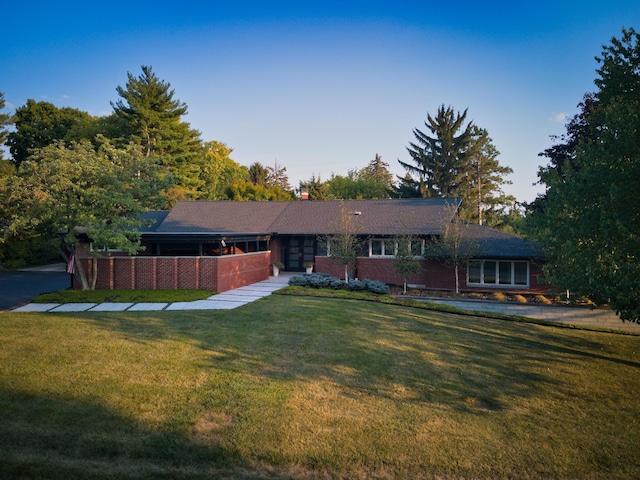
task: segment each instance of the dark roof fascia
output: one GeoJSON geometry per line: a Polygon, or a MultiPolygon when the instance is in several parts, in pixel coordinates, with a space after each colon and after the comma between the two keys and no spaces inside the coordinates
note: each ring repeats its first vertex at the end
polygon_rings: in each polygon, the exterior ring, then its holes
{"type": "Polygon", "coordinates": [[[271,234],[262,232],[258,233],[246,232],[169,232],[144,232],[142,235],[142,241],[168,241],[184,243],[187,242],[213,241],[218,241],[222,240],[229,241],[241,241],[270,240],[271,234]]]}

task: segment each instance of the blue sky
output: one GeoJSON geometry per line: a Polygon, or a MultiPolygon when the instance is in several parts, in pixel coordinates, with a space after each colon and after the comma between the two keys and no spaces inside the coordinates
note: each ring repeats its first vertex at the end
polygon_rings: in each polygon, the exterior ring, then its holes
{"type": "Polygon", "coordinates": [[[366,166],[378,152],[394,174],[405,174],[396,160],[408,160],[406,149],[415,127],[425,131],[424,120],[442,104],[468,113],[468,119],[488,131],[500,153],[499,161],[515,170],[504,190],[522,201],[531,201],[541,188],[535,185],[537,168],[546,161],[537,154],[552,144],[550,136],[563,134],[566,117],[574,114],[585,92],[594,91],[595,57],[623,27],[640,29],[640,6],[636,1],[534,1],[438,2],[426,0],[421,2],[251,2],[145,2],[21,2],[0,0],[3,39],[0,51],[0,86],[10,112],[31,98],[103,115],[111,113],[110,102],[118,99],[115,87],[125,85],[128,71],[139,76],[141,65],[151,65],[158,77],[170,83],[177,97],[190,107],[185,120],[202,133],[203,140],[219,140],[233,149],[232,158],[244,166],[256,162],[286,166],[292,186],[314,174],[324,179],[366,166]]]}

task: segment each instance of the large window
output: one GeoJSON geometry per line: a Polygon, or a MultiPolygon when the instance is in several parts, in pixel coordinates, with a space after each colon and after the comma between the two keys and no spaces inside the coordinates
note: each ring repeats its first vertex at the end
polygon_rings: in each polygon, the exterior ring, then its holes
{"type": "Polygon", "coordinates": [[[480,285],[510,287],[529,287],[529,263],[524,261],[472,260],[468,262],[468,272],[467,283],[470,285],[480,285]]]}

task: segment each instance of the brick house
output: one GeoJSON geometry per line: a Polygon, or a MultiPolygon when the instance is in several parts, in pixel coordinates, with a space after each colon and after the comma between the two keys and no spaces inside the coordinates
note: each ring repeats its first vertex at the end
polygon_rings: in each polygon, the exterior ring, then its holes
{"type": "MultiPolygon", "coordinates": [[[[211,201],[181,201],[169,212],[150,212],[147,216],[153,224],[142,230],[142,240],[145,250],[136,256],[123,256],[115,252],[98,260],[97,289],[157,289],[198,288],[221,292],[266,279],[270,276],[272,262],[282,262],[285,271],[302,272],[306,262],[313,262],[315,271],[343,277],[343,269],[328,254],[323,236],[337,233],[342,210],[353,216],[353,223],[361,243],[357,259],[349,272],[354,278],[379,280],[388,284],[402,285],[404,279],[394,271],[394,238],[401,229],[413,237],[412,250],[421,263],[420,272],[410,278],[410,283],[424,288],[450,290],[455,288],[454,269],[445,261],[433,259],[425,254],[434,239],[442,235],[446,225],[451,222],[460,203],[454,199],[388,199],[374,200],[263,202],[211,201]]],[[[461,289],[466,291],[499,289],[508,291],[541,292],[549,288],[541,280],[539,260],[543,257],[539,245],[516,236],[478,225],[467,225],[464,233],[475,245],[473,255],[459,271],[461,289]]],[[[93,261],[85,256],[86,267],[93,261]]]]}

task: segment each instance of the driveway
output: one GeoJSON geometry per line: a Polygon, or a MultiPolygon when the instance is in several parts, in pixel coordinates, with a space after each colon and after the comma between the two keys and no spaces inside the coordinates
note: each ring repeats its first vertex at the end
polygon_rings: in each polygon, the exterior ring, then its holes
{"type": "Polygon", "coordinates": [[[70,287],[70,275],[65,272],[63,263],[50,266],[38,267],[24,270],[14,271],[0,271],[0,310],[8,310],[19,306],[27,302],[34,297],[42,293],[53,292],[66,289],[70,287]]]}

